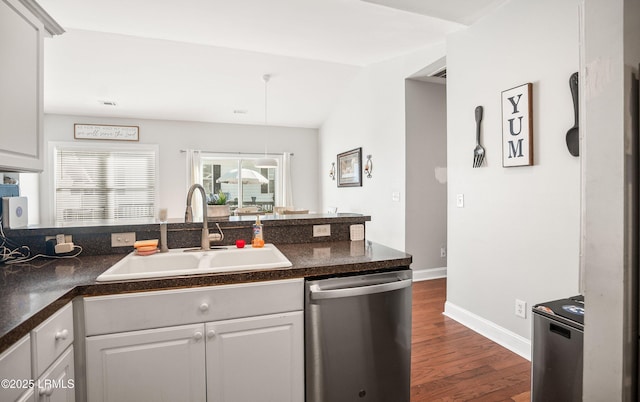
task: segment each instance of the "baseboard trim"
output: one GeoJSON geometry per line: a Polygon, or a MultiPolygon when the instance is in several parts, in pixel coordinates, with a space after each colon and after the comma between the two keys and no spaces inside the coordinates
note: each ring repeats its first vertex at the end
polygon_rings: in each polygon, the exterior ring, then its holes
{"type": "Polygon", "coordinates": [[[413,281],[415,282],[442,278],[446,278],[447,274],[447,267],[441,267],[439,268],[430,268],[416,269],[412,269],[413,273],[413,281]]]}
{"type": "Polygon", "coordinates": [[[445,304],[445,310],[443,314],[502,346],[508,349],[526,359],[531,361],[531,342],[527,339],[475,314],[468,311],[448,301],[445,304]]]}

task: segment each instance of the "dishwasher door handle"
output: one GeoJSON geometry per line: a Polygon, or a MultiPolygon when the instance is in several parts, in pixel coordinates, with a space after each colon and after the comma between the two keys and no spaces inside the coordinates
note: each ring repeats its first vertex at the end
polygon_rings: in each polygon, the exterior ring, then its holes
{"type": "Polygon", "coordinates": [[[327,290],[321,290],[318,284],[310,285],[310,298],[313,300],[329,299],[338,298],[360,296],[391,291],[409,287],[412,283],[412,279],[405,279],[403,280],[373,285],[348,288],[342,288],[327,290]]]}

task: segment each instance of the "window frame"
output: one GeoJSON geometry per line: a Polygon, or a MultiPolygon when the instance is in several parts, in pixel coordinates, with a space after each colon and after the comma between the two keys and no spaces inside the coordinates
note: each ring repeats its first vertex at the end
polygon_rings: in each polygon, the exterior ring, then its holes
{"type": "MultiPolygon", "coordinates": [[[[66,222],[63,220],[58,222],[58,214],[56,206],[57,202],[57,160],[56,153],[58,149],[61,149],[92,152],[116,152],[120,151],[133,152],[137,151],[142,152],[153,152],[155,161],[154,184],[155,195],[153,208],[154,212],[153,218],[141,218],[142,220],[155,219],[160,201],[160,187],[159,172],[160,170],[159,145],[155,144],[115,144],[100,142],[93,143],[56,141],[50,141],[48,144],[48,154],[49,159],[48,164],[51,174],[51,178],[49,182],[49,194],[51,194],[48,205],[52,222],[58,225],[80,225],[91,221],[75,220],[66,222]]],[[[135,219],[105,219],[101,220],[97,220],[111,223],[120,222],[135,222],[135,219]]]]}
{"type": "MultiPolygon", "coordinates": [[[[260,153],[240,153],[208,152],[200,151],[199,160],[199,172],[202,182],[198,184],[204,185],[204,172],[203,170],[206,160],[218,160],[237,161],[237,168],[241,170],[243,161],[250,161],[265,158],[265,155],[260,153]]],[[[283,166],[284,160],[284,155],[280,154],[268,154],[268,158],[276,160],[277,164],[274,182],[274,203],[273,207],[283,203],[284,196],[283,191],[284,170],[283,166]]],[[[238,201],[238,208],[243,207],[243,195],[244,191],[243,187],[239,182],[238,201]]],[[[193,177],[191,177],[191,185],[195,182],[193,177]]]]}

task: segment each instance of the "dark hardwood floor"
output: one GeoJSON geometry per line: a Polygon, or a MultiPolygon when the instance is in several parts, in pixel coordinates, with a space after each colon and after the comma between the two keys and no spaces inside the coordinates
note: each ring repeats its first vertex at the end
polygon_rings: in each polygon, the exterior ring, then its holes
{"type": "Polygon", "coordinates": [[[489,340],[442,314],[446,297],[446,278],[413,283],[412,363],[411,402],[458,401],[513,401],[522,402],[530,400],[530,362],[516,354],[489,340]]]}

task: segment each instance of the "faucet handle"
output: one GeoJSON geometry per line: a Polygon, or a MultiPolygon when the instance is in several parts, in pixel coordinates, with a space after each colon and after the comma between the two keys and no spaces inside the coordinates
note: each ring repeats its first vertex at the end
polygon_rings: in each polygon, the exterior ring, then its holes
{"type": "Polygon", "coordinates": [[[218,242],[224,240],[224,234],[218,222],[215,223],[219,233],[210,233],[208,234],[208,238],[209,242],[218,242]]]}

